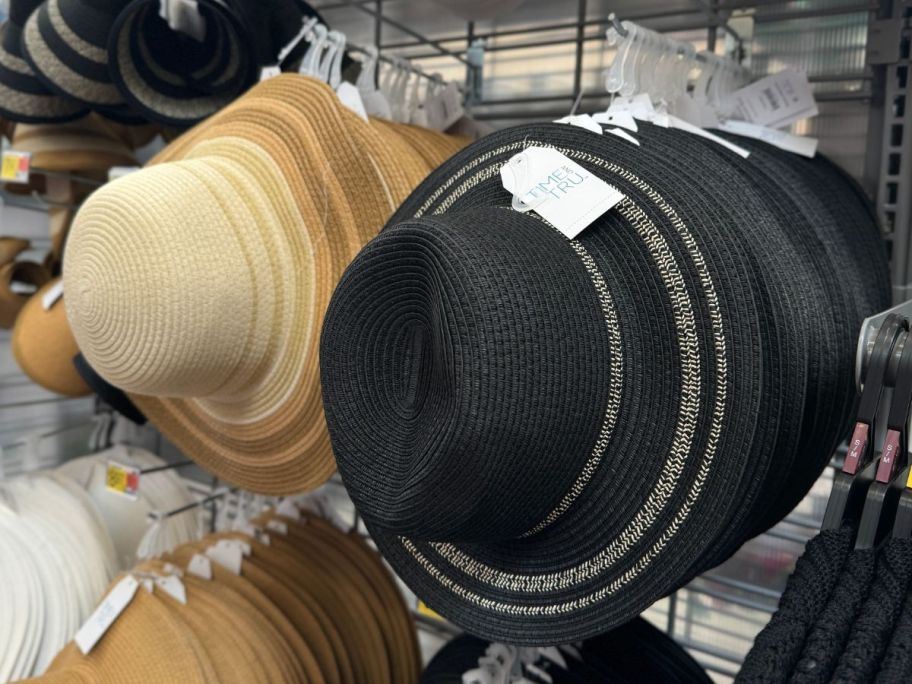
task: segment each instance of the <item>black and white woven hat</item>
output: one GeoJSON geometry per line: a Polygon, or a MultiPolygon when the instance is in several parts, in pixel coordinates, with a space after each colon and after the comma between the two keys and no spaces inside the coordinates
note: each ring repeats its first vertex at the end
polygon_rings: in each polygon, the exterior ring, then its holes
{"type": "Polygon", "coordinates": [[[8,20],[0,26],[0,115],[11,121],[30,123],[57,123],[76,119],[88,113],[86,107],[75,101],[52,92],[36,75],[32,67],[23,57],[21,46],[22,29],[30,14],[41,4],[41,0],[10,0],[8,20]]]}
{"type": "MultiPolygon", "coordinates": [[[[801,454],[800,447],[816,436],[819,451],[842,436],[853,387],[838,376],[857,330],[831,314],[852,284],[832,277],[852,254],[817,251],[821,239],[807,218],[787,222],[775,206],[782,201],[743,173],[746,161],[720,146],[683,133],[641,126],[641,146],[562,125],[522,126],[488,136],[450,159],[423,183],[345,272],[326,315],[321,350],[324,407],[341,476],[383,553],[414,591],[437,611],[474,634],[519,645],[564,643],[593,636],[629,620],[653,602],[725,558],[775,512],[782,492],[806,491],[820,467],[819,453],[801,454]],[[572,241],[535,215],[514,213],[498,171],[512,156],[531,145],[552,146],[627,196],[572,241]],[[817,406],[825,391],[836,394],[826,406],[817,406]]],[[[880,240],[871,222],[857,228],[857,244],[880,240]]],[[[876,275],[866,274],[861,282],[877,289],[876,275]]]]}
{"type": "Polygon", "coordinates": [[[26,22],[22,37],[22,48],[26,59],[46,85],[53,91],[78,101],[91,108],[101,110],[107,109],[120,110],[124,105],[124,99],[112,82],[108,67],[108,36],[117,16],[129,0],[45,0],[26,22]]]}
{"type": "Polygon", "coordinates": [[[258,73],[252,36],[234,3],[217,0],[200,0],[199,10],[205,25],[205,36],[202,41],[174,29],[160,16],[158,0],[133,0],[119,16],[111,31],[109,45],[111,73],[119,91],[134,109],[153,122],[180,128],[189,127],[225,106],[255,82],[258,73]]]}

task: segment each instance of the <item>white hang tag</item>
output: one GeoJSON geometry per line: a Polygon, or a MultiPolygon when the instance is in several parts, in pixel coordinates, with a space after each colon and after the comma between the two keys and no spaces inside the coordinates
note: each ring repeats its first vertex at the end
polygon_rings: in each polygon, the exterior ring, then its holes
{"type": "Polygon", "coordinates": [[[592,119],[599,124],[610,125],[625,129],[634,132],[638,132],[638,126],[634,117],[629,111],[610,111],[593,114],[592,119]]]}
{"type": "Polygon", "coordinates": [[[504,188],[514,195],[513,208],[519,211],[534,210],[567,237],[573,239],[585,228],[624,198],[623,194],[555,149],[533,146],[514,156],[500,171],[504,188]]]}
{"type": "Polygon", "coordinates": [[[285,536],[287,536],[288,532],[287,524],[282,521],[277,520],[273,519],[268,521],[265,526],[268,531],[285,536]]]}
{"type": "Polygon", "coordinates": [[[666,114],[656,115],[653,124],[667,128],[673,128],[697,135],[719,144],[745,159],[749,157],[749,151],[697,126],[684,121],[672,115],[666,114]]]}
{"type": "Polygon", "coordinates": [[[74,639],[79,649],[84,655],[88,654],[127,606],[133,598],[139,585],[138,581],[133,575],[128,575],[117,583],[75,635],[74,639]]]}
{"type": "Polygon", "coordinates": [[[197,553],[192,557],[190,562],[187,567],[187,572],[191,574],[204,579],[211,580],[213,575],[212,574],[211,562],[209,558],[201,554],[197,553]]]}
{"type": "Polygon", "coordinates": [[[277,514],[295,521],[300,521],[301,515],[297,505],[289,498],[285,498],[280,502],[276,508],[276,512],[277,514]]]}
{"type": "Polygon", "coordinates": [[[392,109],[386,96],[378,88],[361,94],[365,111],[370,115],[386,119],[388,120],[392,118],[392,109]]]}
{"type": "Polygon", "coordinates": [[[266,546],[271,546],[271,541],[270,536],[266,533],[262,531],[258,531],[256,537],[257,541],[262,544],[266,546]]]}
{"type": "MultiPolygon", "coordinates": [[[[541,682],[545,682],[547,684],[553,684],[553,679],[550,674],[545,671],[534,664],[529,664],[525,666],[528,673],[536,676],[541,682]]],[[[531,680],[524,678],[522,681],[528,682],[532,684],[531,680]]]]}
{"type": "Polygon", "coordinates": [[[63,280],[61,279],[42,296],[42,306],[45,311],[48,311],[63,295],[64,290],[63,285],[63,280]]]}
{"type": "Polygon", "coordinates": [[[185,34],[200,42],[205,41],[206,31],[206,23],[200,12],[197,0],[161,0],[160,7],[160,16],[166,20],[171,29],[185,34]]]}
{"type": "Polygon", "coordinates": [[[587,114],[583,114],[581,115],[572,115],[566,116],[554,121],[554,123],[568,124],[588,130],[599,135],[603,133],[601,126],[595,121],[593,117],[587,114]]]}
{"type": "Polygon", "coordinates": [[[605,133],[612,134],[638,146],[640,146],[640,142],[626,131],[620,128],[609,128],[605,129],[605,133]]]}
{"type": "Polygon", "coordinates": [[[143,167],[137,166],[113,166],[108,171],[108,181],[110,182],[140,170],[143,167]]]}
{"type": "Polygon", "coordinates": [[[256,537],[257,531],[254,525],[253,525],[247,521],[236,521],[232,527],[234,531],[240,532],[254,538],[256,537]]]}
{"type": "Polygon", "coordinates": [[[495,684],[494,677],[487,668],[478,667],[462,674],[462,684],[495,684]]]}
{"type": "Polygon", "coordinates": [[[261,70],[259,80],[262,82],[278,76],[282,74],[281,68],[277,65],[270,65],[264,66],[261,70]]]}
{"type": "Polygon", "coordinates": [[[366,121],[368,120],[367,112],[360,93],[355,85],[347,82],[342,82],[336,90],[338,96],[343,105],[355,113],[361,118],[366,121]]]}
{"type": "Polygon", "coordinates": [[[154,593],[154,580],[149,577],[141,579],[141,583],[147,593],[152,594],[154,593]]]}
{"type": "Polygon", "coordinates": [[[205,550],[205,554],[208,558],[229,570],[236,575],[240,575],[244,556],[239,544],[232,544],[230,540],[220,540],[214,545],[205,550]]]}
{"type": "Polygon", "coordinates": [[[719,129],[733,134],[756,139],[764,141],[780,149],[811,158],[815,156],[818,143],[818,139],[811,137],[793,135],[785,131],[756,125],[741,121],[729,120],[718,125],[719,129]]]}
{"type": "Polygon", "coordinates": [[[186,605],[187,600],[186,593],[186,589],[180,578],[175,575],[168,575],[155,578],[155,586],[163,591],[181,604],[186,605]]]}
{"type": "Polygon", "coordinates": [[[782,128],[796,121],[818,115],[818,110],[811,87],[805,74],[791,69],[787,69],[776,74],[761,79],[730,94],[723,103],[723,108],[732,118],[772,128],[782,128]]]}

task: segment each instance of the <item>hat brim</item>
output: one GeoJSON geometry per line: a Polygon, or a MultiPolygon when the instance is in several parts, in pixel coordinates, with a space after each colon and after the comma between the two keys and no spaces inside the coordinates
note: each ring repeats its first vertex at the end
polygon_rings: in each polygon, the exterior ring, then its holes
{"type": "Polygon", "coordinates": [[[36,75],[32,67],[21,56],[6,49],[3,38],[10,25],[7,21],[0,25],[0,115],[11,121],[36,124],[66,122],[84,116],[88,110],[84,105],[50,91],[36,75]]]}
{"type": "MultiPolygon", "coordinates": [[[[446,162],[407,200],[389,225],[427,215],[444,224],[448,214],[486,207],[510,207],[511,196],[501,187],[499,170],[514,155],[530,145],[553,146],[628,196],[601,220],[606,232],[590,227],[573,242],[593,257],[601,284],[593,284],[592,292],[608,292],[616,319],[605,324],[618,332],[621,367],[611,369],[609,385],[622,395],[614,405],[610,453],[593,454],[585,469],[567,461],[568,472],[585,474],[585,481],[574,483],[572,501],[564,497],[542,524],[515,541],[448,543],[412,539],[384,528],[382,515],[370,516],[379,503],[362,497],[364,483],[379,474],[357,461],[365,435],[352,433],[372,408],[364,397],[345,404],[326,369],[334,353],[324,345],[322,364],[328,419],[341,474],[376,543],[396,571],[430,607],[472,633],[509,643],[540,645],[585,639],[626,621],[730,552],[733,536],[743,542],[752,532],[752,522],[738,515],[741,506],[755,511],[764,506],[756,485],[773,467],[786,471],[802,457],[795,445],[806,415],[781,415],[804,406],[803,394],[814,377],[792,359],[808,357],[811,331],[846,338],[848,330],[820,315],[812,324],[808,309],[793,297],[794,291],[817,297],[811,311],[831,311],[836,301],[825,292],[824,266],[835,273],[835,265],[808,258],[821,240],[803,223],[799,238],[773,216],[763,197],[744,179],[721,183],[733,173],[719,169],[720,162],[735,167],[743,161],[727,151],[712,153],[680,133],[671,147],[657,137],[639,148],[616,138],[549,124],[494,133],[446,162]],[[678,171],[668,164],[677,155],[687,159],[694,184],[675,182],[678,171]],[[759,401],[762,387],[775,387],[776,396],[759,401]],[[711,209],[693,197],[713,197],[711,209]],[[625,282],[623,272],[640,274],[635,281],[625,282]],[[344,415],[349,409],[361,415],[356,421],[344,415]],[[675,329],[676,340],[661,330],[675,329]]],[[[454,478],[440,494],[441,504],[471,496],[472,484],[454,478]]],[[[809,468],[795,472],[794,488],[808,487],[809,468]]],[[[833,358],[815,350],[814,361],[833,371],[833,358]]],[[[523,493],[502,491],[504,507],[523,493]]],[[[554,241],[555,249],[570,249],[570,243],[554,241]]]]}
{"type": "MultiPolygon", "coordinates": [[[[30,16],[23,29],[22,42],[23,56],[49,90],[93,108],[119,108],[125,101],[111,80],[108,68],[107,46],[92,43],[84,39],[70,26],[61,10],[61,0],[47,0],[30,16]]],[[[110,26],[115,17],[80,3],[79,12],[98,16],[79,18],[94,26],[110,26]]]]}

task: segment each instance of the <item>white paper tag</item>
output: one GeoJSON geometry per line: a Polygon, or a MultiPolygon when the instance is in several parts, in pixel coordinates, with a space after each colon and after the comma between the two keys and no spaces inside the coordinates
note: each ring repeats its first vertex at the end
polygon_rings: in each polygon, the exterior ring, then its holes
{"type": "Polygon", "coordinates": [[[610,128],[605,130],[605,132],[614,135],[634,144],[637,146],[640,146],[640,142],[625,130],[620,128],[610,128]]]}
{"type": "Polygon", "coordinates": [[[614,98],[605,114],[614,114],[622,112],[628,113],[634,117],[648,120],[656,111],[649,95],[645,93],[629,96],[630,97],[619,96],[614,98]]]}
{"type": "Polygon", "coordinates": [[[556,150],[548,148],[533,146],[516,155],[500,169],[504,188],[514,195],[514,208],[522,211],[533,210],[553,225],[568,238],[572,239],[595,220],[624,198],[623,194],[556,150]]]}
{"type": "Polygon", "coordinates": [[[734,92],[726,98],[723,109],[733,118],[772,128],[782,128],[796,121],[817,115],[818,110],[810,85],[805,74],[791,69],[787,69],[776,74],[768,76],[734,92]]]}
{"type": "Polygon", "coordinates": [[[745,159],[749,157],[749,151],[714,134],[699,127],[684,121],[672,115],[666,114],[659,114],[654,117],[653,123],[661,127],[678,129],[707,139],[719,144],[745,159]]]}
{"type": "Polygon", "coordinates": [[[368,117],[366,109],[360,93],[355,85],[347,82],[342,82],[336,90],[338,96],[343,105],[355,113],[364,120],[368,122],[368,117]]]}
{"type": "Polygon", "coordinates": [[[240,575],[242,566],[243,557],[243,553],[239,544],[232,544],[232,540],[219,540],[215,545],[206,549],[205,554],[208,558],[229,570],[236,575],[240,575]]]}
{"type": "Polygon", "coordinates": [[[583,114],[581,115],[572,115],[566,116],[554,121],[556,123],[568,124],[585,129],[597,134],[602,135],[602,127],[595,121],[593,117],[587,114],[583,114]]]}
{"type": "Polygon", "coordinates": [[[277,520],[273,519],[274,520],[269,520],[266,524],[266,529],[277,534],[284,535],[288,535],[288,529],[287,524],[282,521],[277,520]]]}
{"type": "Polygon", "coordinates": [[[190,562],[187,567],[187,572],[198,577],[209,580],[212,580],[212,571],[210,559],[202,554],[197,553],[192,557],[190,562]]]}
{"type": "Polygon", "coordinates": [[[278,76],[282,73],[281,69],[279,65],[270,65],[262,67],[259,80],[262,82],[278,76]]]}
{"type": "Polygon", "coordinates": [[[741,121],[730,120],[720,124],[719,129],[733,134],[756,139],[764,141],[780,149],[798,154],[812,159],[816,153],[818,142],[816,138],[804,136],[797,136],[781,130],[756,125],[741,121]]]}
{"type": "Polygon", "coordinates": [[[142,578],[141,583],[147,593],[152,594],[154,591],[154,582],[152,578],[142,578]]]}
{"type": "Polygon", "coordinates": [[[84,655],[88,654],[91,650],[131,601],[135,594],[140,582],[132,575],[128,575],[118,582],[79,630],[74,638],[79,649],[84,655]]]}
{"type": "Polygon", "coordinates": [[[435,130],[444,131],[458,121],[464,113],[461,94],[456,84],[451,82],[426,101],[424,107],[427,114],[428,126],[435,130]]]}
{"type": "Polygon", "coordinates": [[[175,575],[168,575],[157,577],[155,581],[156,587],[163,591],[181,604],[186,605],[187,600],[186,593],[186,589],[180,578],[175,575]]]}
{"type": "Polygon", "coordinates": [[[285,498],[280,502],[276,508],[276,512],[277,514],[295,521],[300,521],[300,512],[296,504],[290,498],[285,498]]]}
{"type": "Polygon", "coordinates": [[[45,311],[50,310],[53,305],[63,296],[64,289],[63,288],[63,280],[61,279],[42,296],[42,306],[45,311]]]}
{"type": "Polygon", "coordinates": [[[615,126],[621,128],[634,132],[638,132],[638,126],[634,117],[629,111],[622,111],[620,110],[614,111],[610,110],[596,114],[591,117],[596,123],[615,126]]]}
{"type": "Polygon", "coordinates": [[[108,172],[108,182],[113,181],[140,170],[143,167],[137,166],[112,166],[108,172]]]}
{"type": "Polygon", "coordinates": [[[256,537],[257,532],[256,527],[247,521],[241,522],[236,521],[232,527],[233,530],[247,535],[251,537],[256,537]]]}
{"type": "Polygon", "coordinates": [[[161,0],[160,11],[160,16],[165,19],[172,30],[183,33],[200,42],[204,41],[206,34],[206,24],[201,14],[196,0],[161,0]]]}

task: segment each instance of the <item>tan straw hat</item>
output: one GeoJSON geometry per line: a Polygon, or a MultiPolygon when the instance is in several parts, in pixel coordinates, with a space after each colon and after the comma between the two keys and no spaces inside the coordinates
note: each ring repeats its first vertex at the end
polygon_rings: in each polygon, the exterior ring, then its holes
{"type": "MultiPolygon", "coordinates": [[[[276,641],[277,646],[282,647],[287,646],[287,659],[298,664],[293,674],[310,681],[330,681],[323,676],[322,669],[316,657],[315,652],[294,625],[275,603],[271,600],[247,578],[235,574],[216,563],[210,562],[210,570],[212,575],[211,580],[215,585],[224,586],[241,596],[254,606],[268,621],[270,625],[269,629],[274,629],[282,638],[276,641]]],[[[187,568],[193,558],[199,551],[191,545],[181,545],[166,558],[182,568],[187,568]]]]}
{"type": "Polygon", "coordinates": [[[106,171],[113,166],[134,166],[139,164],[132,151],[104,120],[94,113],[75,121],[66,123],[44,124],[16,124],[11,143],[12,150],[31,153],[30,165],[33,173],[44,170],[66,172],[91,171],[106,171]]]}
{"type": "Polygon", "coordinates": [[[39,385],[53,392],[68,396],[85,396],[92,392],[81,378],[73,364],[73,358],[79,351],[67,321],[62,296],[51,303],[49,308],[45,308],[45,295],[60,283],[58,278],[44,285],[28,301],[20,312],[14,327],[11,341],[13,354],[22,371],[39,385]]]}
{"type": "Polygon", "coordinates": [[[51,275],[44,266],[28,261],[12,261],[0,266],[0,328],[11,329],[17,317],[31,296],[51,279],[51,275]]]}
{"type": "MultiPolygon", "coordinates": [[[[169,684],[176,681],[185,684],[209,684],[217,679],[203,647],[193,631],[157,597],[139,587],[128,605],[87,655],[82,655],[74,641],[67,645],[50,665],[49,672],[54,674],[55,682],[66,681],[59,673],[73,668],[82,682],[87,675],[94,684],[169,684]],[[125,668],[125,657],[129,657],[129,666],[125,668]]],[[[121,580],[121,576],[114,580],[113,587],[121,580]]]]}
{"type": "Polygon", "coordinates": [[[329,215],[324,197],[316,201],[310,193],[322,173],[294,156],[287,140],[298,141],[303,134],[274,119],[267,126],[252,124],[201,125],[210,134],[195,136],[178,161],[157,164],[107,185],[90,197],[77,216],[66,249],[64,275],[68,290],[67,311],[78,344],[92,367],[110,383],[129,392],[136,405],[184,452],[224,479],[261,493],[283,493],[306,490],[324,482],[335,468],[323,418],[318,379],[317,346],[321,318],[338,273],[356,241],[341,231],[325,232],[323,218],[329,215]]]}

